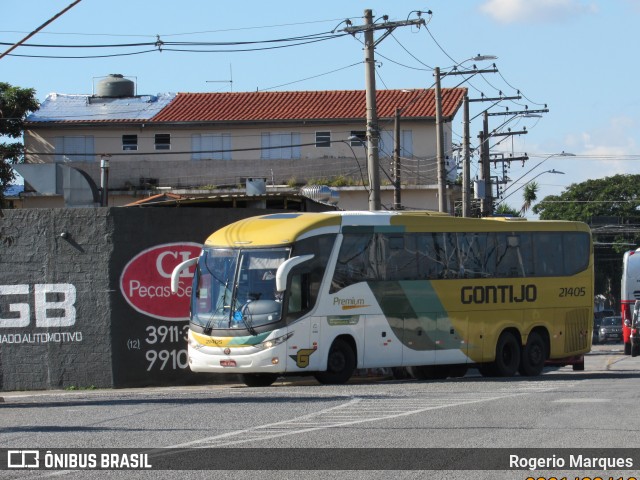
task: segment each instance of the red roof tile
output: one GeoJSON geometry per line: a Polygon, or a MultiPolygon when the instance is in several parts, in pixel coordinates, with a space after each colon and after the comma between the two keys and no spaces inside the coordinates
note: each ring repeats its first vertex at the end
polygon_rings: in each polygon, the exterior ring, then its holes
{"type": "MultiPolygon", "coordinates": [[[[366,106],[365,91],[298,91],[264,92],[210,93],[179,93],[173,101],[151,119],[155,122],[227,122],[287,120],[327,120],[364,119],[366,115],[366,106]]],[[[435,95],[434,90],[377,90],[377,113],[380,118],[392,118],[397,108],[402,109],[401,114],[403,118],[435,118],[435,95]]],[[[460,106],[467,89],[461,88],[442,89],[442,109],[444,118],[452,118],[460,106]]]]}

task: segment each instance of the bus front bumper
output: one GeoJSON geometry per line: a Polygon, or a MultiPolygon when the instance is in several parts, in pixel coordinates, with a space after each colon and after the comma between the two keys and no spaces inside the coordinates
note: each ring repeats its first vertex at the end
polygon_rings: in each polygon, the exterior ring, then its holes
{"type": "Polygon", "coordinates": [[[286,348],[284,344],[264,350],[257,350],[253,347],[232,349],[228,354],[221,349],[196,349],[188,346],[188,360],[190,369],[194,372],[223,373],[282,373],[286,371],[286,348]]]}

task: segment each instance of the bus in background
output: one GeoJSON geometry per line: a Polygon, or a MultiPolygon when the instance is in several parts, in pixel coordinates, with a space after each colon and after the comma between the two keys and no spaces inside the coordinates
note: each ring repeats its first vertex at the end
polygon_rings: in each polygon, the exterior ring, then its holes
{"type": "Polygon", "coordinates": [[[635,301],[640,299],[640,248],[634,250],[625,252],[623,256],[623,261],[621,285],[621,309],[624,349],[625,355],[629,355],[631,351],[630,334],[631,330],[630,325],[632,321],[633,310],[635,301]]]}
{"type": "Polygon", "coordinates": [[[199,257],[188,260],[175,268],[171,281],[174,291],[180,286],[180,271],[196,263],[193,283],[187,358],[192,371],[240,374],[248,386],[268,386],[283,374],[313,374],[322,384],[346,383],[356,368],[406,367],[419,379],[463,376],[469,366],[478,367],[485,376],[539,375],[546,362],[573,364],[576,370],[584,369],[584,354],[590,350],[593,320],[593,247],[589,228],[584,223],[500,218],[457,218],[434,212],[329,212],[321,213],[281,213],[243,219],[218,230],[207,239],[199,257]]]}

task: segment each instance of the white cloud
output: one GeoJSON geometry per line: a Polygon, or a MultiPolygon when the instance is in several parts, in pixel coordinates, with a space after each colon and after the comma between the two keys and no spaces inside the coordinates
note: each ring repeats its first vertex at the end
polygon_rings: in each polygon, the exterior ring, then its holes
{"type": "Polygon", "coordinates": [[[587,2],[580,0],[488,0],[479,7],[481,11],[491,17],[496,21],[503,24],[514,23],[538,23],[559,22],[567,20],[586,13],[592,13],[597,11],[597,6],[592,2],[587,2]]]}
{"type": "Polygon", "coordinates": [[[581,154],[591,156],[621,156],[638,155],[637,128],[637,120],[627,116],[619,116],[610,118],[607,124],[587,132],[583,132],[576,134],[570,134],[565,137],[565,144],[581,154]]]}

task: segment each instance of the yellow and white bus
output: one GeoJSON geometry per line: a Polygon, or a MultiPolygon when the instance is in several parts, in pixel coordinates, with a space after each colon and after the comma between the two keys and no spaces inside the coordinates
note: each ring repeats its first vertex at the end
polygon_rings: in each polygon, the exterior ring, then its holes
{"type": "Polygon", "coordinates": [[[574,363],[574,369],[584,369],[584,354],[590,350],[593,318],[593,250],[589,226],[579,222],[547,221],[501,218],[468,219],[432,212],[329,212],[271,214],[241,220],[216,231],[206,240],[200,256],[182,263],[173,271],[172,288],[180,288],[180,272],[196,262],[188,339],[188,359],[191,371],[241,374],[248,386],[268,386],[283,374],[312,374],[323,384],[345,383],[357,368],[408,367],[416,378],[441,378],[464,375],[469,366],[478,367],[484,376],[539,375],[546,362],[574,363]]]}

